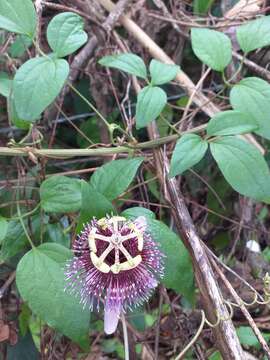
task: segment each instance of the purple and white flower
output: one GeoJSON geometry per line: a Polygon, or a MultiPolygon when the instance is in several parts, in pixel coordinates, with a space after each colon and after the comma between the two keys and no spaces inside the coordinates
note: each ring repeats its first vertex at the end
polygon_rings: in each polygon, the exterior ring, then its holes
{"type": "Polygon", "coordinates": [[[120,216],[112,216],[98,220],[94,219],[87,224],[73,245],[74,255],[73,259],[67,263],[66,275],[68,291],[74,292],[80,297],[80,301],[91,310],[95,308],[99,311],[100,303],[104,303],[104,330],[107,334],[111,334],[116,330],[120,314],[141,304],[149,298],[153,289],[158,285],[158,281],[163,274],[164,269],[163,262],[163,255],[147,230],[146,219],[141,216],[132,221],[120,216]]]}

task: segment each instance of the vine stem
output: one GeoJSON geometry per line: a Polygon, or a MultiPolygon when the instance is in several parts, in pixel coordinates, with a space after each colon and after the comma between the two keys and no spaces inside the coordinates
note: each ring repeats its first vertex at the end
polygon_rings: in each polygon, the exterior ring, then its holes
{"type": "MultiPolygon", "coordinates": [[[[38,210],[41,205],[41,203],[37,203],[39,204],[32,210],[26,213],[22,214],[21,215],[20,209],[19,207],[19,212],[18,210],[17,208],[18,214],[20,211],[20,216],[16,217],[12,217],[12,220],[19,220],[29,216],[33,214],[38,210]]],[[[18,203],[17,204],[18,206],[18,203]]]]}
{"type": "Polygon", "coordinates": [[[127,326],[124,314],[122,312],[121,317],[122,324],[123,330],[124,344],[125,356],[125,360],[129,360],[129,348],[128,335],[127,326]]]}
{"type": "Polygon", "coordinates": [[[28,240],[28,241],[32,248],[33,250],[35,247],[35,246],[31,239],[31,238],[27,230],[23,220],[20,208],[19,203],[17,203],[17,211],[19,216],[18,217],[24,232],[28,240]]]}
{"type": "MultiPolygon", "coordinates": [[[[178,140],[179,136],[178,134],[176,134],[140,143],[135,144],[131,144],[127,143],[126,145],[114,147],[102,147],[94,149],[39,149],[26,146],[27,147],[0,147],[0,155],[9,156],[27,156],[31,153],[39,156],[58,157],[95,156],[106,156],[114,154],[123,153],[130,153],[130,151],[135,150],[150,149],[178,140]]],[[[183,135],[189,133],[199,133],[206,129],[206,123],[183,132],[180,134],[183,135]]]]}
{"type": "Polygon", "coordinates": [[[83,95],[69,82],[67,84],[90,108],[91,109],[97,114],[107,127],[109,131],[111,127],[110,125],[103,115],[99,112],[93,104],[83,95]]]}
{"type": "Polygon", "coordinates": [[[195,335],[192,339],[187,345],[175,359],[176,360],[180,360],[190,348],[191,346],[195,344],[195,343],[199,337],[203,329],[205,323],[206,317],[205,318],[205,313],[202,309],[201,314],[201,323],[195,335]]]}

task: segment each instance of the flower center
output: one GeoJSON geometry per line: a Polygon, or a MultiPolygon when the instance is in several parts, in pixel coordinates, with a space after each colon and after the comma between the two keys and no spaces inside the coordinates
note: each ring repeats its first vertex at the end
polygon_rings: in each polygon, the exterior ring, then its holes
{"type": "Polygon", "coordinates": [[[134,223],[125,223],[130,232],[126,235],[122,235],[121,230],[122,224],[127,221],[124,217],[114,216],[109,219],[103,218],[98,221],[98,225],[105,230],[109,229],[112,235],[104,235],[97,233],[98,228],[92,228],[88,236],[88,240],[90,251],[90,257],[93,264],[98,270],[104,273],[109,273],[111,270],[115,275],[122,271],[130,270],[136,267],[141,263],[142,259],[141,255],[137,255],[133,258],[123,243],[129,240],[137,240],[138,251],[142,251],[143,247],[143,233],[138,229],[134,223]],[[103,241],[108,243],[108,245],[101,255],[97,256],[97,241],[103,241]],[[108,265],[105,261],[107,257],[114,249],[114,262],[112,265],[108,265]],[[125,262],[120,262],[120,255],[125,258],[125,262]]]}

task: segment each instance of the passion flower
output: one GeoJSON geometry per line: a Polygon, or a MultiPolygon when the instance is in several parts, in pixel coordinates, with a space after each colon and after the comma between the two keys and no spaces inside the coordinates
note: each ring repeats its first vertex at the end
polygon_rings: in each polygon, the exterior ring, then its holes
{"type": "Polygon", "coordinates": [[[141,304],[149,298],[153,289],[157,286],[158,281],[163,274],[163,255],[147,230],[146,218],[140,216],[132,222],[121,216],[111,216],[99,220],[94,219],[87,224],[73,245],[74,257],[67,264],[66,273],[67,285],[66,289],[78,295],[83,306],[89,306],[91,310],[100,308],[100,303],[104,303],[104,331],[109,335],[116,330],[120,314],[141,304]]]}

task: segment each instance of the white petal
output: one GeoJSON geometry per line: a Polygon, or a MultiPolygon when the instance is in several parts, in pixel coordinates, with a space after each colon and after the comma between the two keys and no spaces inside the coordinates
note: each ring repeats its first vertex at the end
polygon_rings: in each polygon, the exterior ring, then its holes
{"type": "Polygon", "coordinates": [[[143,216],[138,216],[140,217],[136,218],[134,222],[138,230],[142,232],[142,233],[146,230],[147,224],[146,218],[143,216]]]}
{"type": "Polygon", "coordinates": [[[109,335],[114,333],[116,331],[118,324],[121,310],[120,306],[119,308],[114,308],[106,309],[105,307],[104,314],[104,332],[109,335]]]}
{"type": "Polygon", "coordinates": [[[253,240],[249,240],[248,242],[247,240],[246,246],[249,250],[256,253],[260,253],[261,251],[260,245],[257,241],[253,240]]]}

